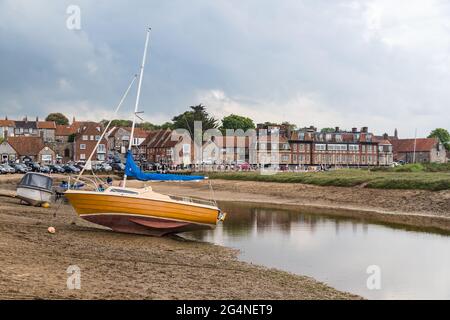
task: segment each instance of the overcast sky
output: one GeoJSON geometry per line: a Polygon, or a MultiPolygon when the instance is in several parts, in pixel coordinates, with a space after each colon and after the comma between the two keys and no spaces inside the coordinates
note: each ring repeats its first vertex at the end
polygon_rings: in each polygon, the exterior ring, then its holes
{"type": "MultiPolygon", "coordinates": [[[[57,111],[82,119],[101,120],[110,116],[132,77],[138,71],[143,52],[146,25],[153,28],[142,90],[141,106],[146,121],[161,123],[186,110],[189,105],[204,103],[216,118],[232,113],[248,116],[257,121],[288,121],[301,126],[335,127],[348,128],[366,126],[376,133],[392,132],[397,126],[401,137],[413,136],[416,126],[420,136],[437,127],[450,128],[450,1],[397,0],[355,1],[304,0],[188,1],[182,0],[162,1],[102,0],[90,1],[0,0],[0,117],[45,117],[48,113],[57,111]],[[70,15],[66,12],[68,5],[78,5],[81,10],[81,30],[69,30],[65,24],[70,15]]],[[[135,87],[124,105],[121,117],[130,118],[136,91],[135,87]]]]}

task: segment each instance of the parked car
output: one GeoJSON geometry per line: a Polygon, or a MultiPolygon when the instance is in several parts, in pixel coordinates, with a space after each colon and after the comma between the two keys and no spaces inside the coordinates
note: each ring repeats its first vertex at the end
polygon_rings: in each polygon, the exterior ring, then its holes
{"type": "Polygon", "coordinates": [[[103,171],[108,172],[113,170],[113,168],[107,163],[103,163],[101,164],[102,170],[103,171]]]}
{"type": "Polygon", "coordinates": [[[63,167],[66,173],[72,174],[76,173],[75,174],[80,172],[80,170],[73,165],[68,164],[63,167]]]}
{"type": "Polygon", "coordinates": [[[116,171],[124,171],[125,169],[125,165],[122,163],[115,163],[111,164],[112,169],[116,171]]]}
{"type": "Polygon", "coordinates": [[[8,174],[9,172],[10,171],[2,166],[4,165],[0,165],[0,174],[8,174]]]}
{"type": "Polygon", "coordinates": [[[36,172],[40,172],[41,169],[39,164],[35,162],[30,162],[26,163],[26,165],[30,170],[31,171],[36,172]]]}
{"type": "Polygon", "coordinates": [[[17,173],[27,173],[29,170],[26,165],[18,163],[15,164],[14,163],[12,167],[15,169],[16,174],[17,173]]]}
{"type": "Polygon", "coordinates": [[[40,167],[40,172],[43,173],[47,173],[45,174],[51,173],[51,171],[49,167],[50,166],[44,165],[40,167]]]}
{"type": "Polygon", "coordinates": [[[242,162],[244,163],[239,163],[238,166],[239,169],[244,170],[249,170],[250,168],[250,164],[246,162],[242,162]]]}
{"type": "Polygon", "coordinates": [[[65,171],[63,167],[57,164],[53,165],[49,165],[48,167],[49,167],[51,173],[64,173],[65,171]]]}
{"type": "Polygon", "coordinates": [[[14,168],[8,164],[6,163],[1,166],[8,171],[7,172],[7,173],[11,173],[12,174],[16,173],[16,172],[15,168],[14,168]]]}

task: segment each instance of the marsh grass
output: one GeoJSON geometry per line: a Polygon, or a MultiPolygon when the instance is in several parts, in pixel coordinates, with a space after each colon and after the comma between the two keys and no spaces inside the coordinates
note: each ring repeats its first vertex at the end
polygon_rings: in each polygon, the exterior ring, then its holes
{"type": "Polygon", "coordinates": [[[344,169],[335,171],[321,172],[279,173],[272,175],[264,175],[257,172],[213,172],[205,174],[211,179],[239,180],[244,181],[255,181],[285,183],[300,183],[323,186],[328,186],[351,187],[360,186],[368,188],[385,189],[417,189],[437,191],[450,189],[450,172],[435,172],[415,171],[409,172],[387,171],[373,171],[365,169],[344,169]]]}

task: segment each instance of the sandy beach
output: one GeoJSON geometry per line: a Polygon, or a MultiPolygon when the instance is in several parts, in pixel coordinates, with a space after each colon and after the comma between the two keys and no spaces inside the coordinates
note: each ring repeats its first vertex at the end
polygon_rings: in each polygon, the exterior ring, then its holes
{"type": "MultiPolygon", "coordinates": [[[[313,279],[237,261],[237,251],[203,242],[185,240],[181,237],[159,238],[114,233],[90,224],[78,218],[70,206],[54,204],[51,208],[37,208],[19,204],[18,198],[0,197],[0,256],[0,288],[0,298],[5,299],[356,299],[360,297],[336,290],[313,279]],[[81,290],[68,290],[66,283],[68,276],[67,267],[77,265],[81,271],[81,290]],[[56,227],[56,234],[47,233],[48,226],[56,227]]],[[[2,176],[0,187],[2,194],[12,193],[18,177],[2,176]]],[[[159,183],[155,188],[190,191],[188,187],[182,189],[159,183]]]]}

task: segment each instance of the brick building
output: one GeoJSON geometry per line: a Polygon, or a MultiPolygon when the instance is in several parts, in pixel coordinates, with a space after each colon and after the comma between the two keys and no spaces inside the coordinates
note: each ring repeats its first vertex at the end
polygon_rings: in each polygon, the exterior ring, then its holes
{"type": "MultiPolygon", "coordinates": [[[[74,150],[73,161],[86,161],[94,149],[101,136],[103,128],[102,128],[101,124],[93,122],[84,122],[80,127],[74,137],[74,150]]],[[[107,139],[103,137],[99,145],[92,158],[92,161],[105,161],[107,157],[107,139]]]]}
{"type": "Polygon", "coordinates": [[[390,141],[393,147],[393,154],[394,161],[402,161],[406,163],[414,163],[412,162],[420,163],[431,162],[444,163],[447,161],[446,150],[443,145],[438,138],[419,138],[417,139],[395,139],[390,141]]]}

